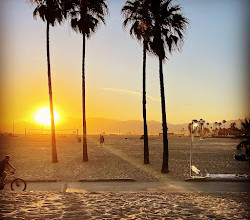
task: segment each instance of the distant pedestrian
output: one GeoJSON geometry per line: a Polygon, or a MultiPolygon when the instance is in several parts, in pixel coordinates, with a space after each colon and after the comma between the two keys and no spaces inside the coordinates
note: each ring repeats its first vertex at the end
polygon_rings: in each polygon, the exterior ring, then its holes
{"type": "Polygon", "coordinates": [[[104,143],[105,145],[104,136],[102,135],[100,135],[99,139],[100,143],[100,147],[103,147],[104,143]]]}

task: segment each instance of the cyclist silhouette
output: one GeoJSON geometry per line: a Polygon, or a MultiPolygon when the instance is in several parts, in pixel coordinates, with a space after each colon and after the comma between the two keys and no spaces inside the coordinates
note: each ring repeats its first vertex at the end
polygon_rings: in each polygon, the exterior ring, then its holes
{"type": "Polygon", "coordinates": [[[6,177],[7,173],[5,170],[7,167],[8,169],[11,173],[14,173],[16,169],[15,168],[9,161],[10,161],[10,156],[8,155],[6,155],[4,159],[0,162],[0,179],[1,177],[0,183],[1,187],[4,183],[4,181],[6,177]]]}

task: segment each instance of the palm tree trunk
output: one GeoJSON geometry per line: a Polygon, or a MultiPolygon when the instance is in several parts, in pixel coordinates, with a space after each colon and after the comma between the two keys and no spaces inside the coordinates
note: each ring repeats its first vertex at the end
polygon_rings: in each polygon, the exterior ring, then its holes
{"type": "Polygon", "coordinates": [[[55,131],[54,116],[53,105],[52,92],[51,77],[50,62],[50,58],[49,41],[49,24],[47,21],[47,56],[48,74],[48,80],[49,96],[50,106],[51,124],[51,131],[52,149],[52,163],[57,163],[58,161],[57,157],[56,144],[55,131]]]}
{"type": "Polygon", "coordinates": [[[83,162],[88,162],[87,145],[86,125],[86,113],[85,96],[85,34],[83,34],[83,50],[82,67],[82,102],[83,120],[83,162]]]}
{"type": "Polygon", "coordinates": [[[160,57],[159,59],[159,69],[160,85],[161,99],[162,117],[163,136],[163,160],[161,172],[163,173],[167,173],[169,172],[168,165],[169,154],[168,153],[168,147],[167,126],[166,114],[165,101],[164,83],[163,76],[163,61],[160,57]]]}
{"type": "Polygon", "coordinates": [[[148,138],[148,131],[147,127],[146,112],[146,43],[144,39],[143,48],[143,113],[144,131],[144,164],[149,164],[149,155],[148,138]]]}

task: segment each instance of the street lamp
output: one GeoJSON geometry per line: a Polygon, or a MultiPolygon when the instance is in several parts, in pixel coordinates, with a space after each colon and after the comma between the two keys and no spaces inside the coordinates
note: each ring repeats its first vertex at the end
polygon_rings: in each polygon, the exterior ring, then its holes
{"type": "Polygon", "coordinates": [[[194,119],[193,121],[192,119],[191,128],[191,142],[190,157],[190,177],[192,177],[192,154],[193,140],[193,128],[199,126],[199,124],[198,120],[194,119]]]}

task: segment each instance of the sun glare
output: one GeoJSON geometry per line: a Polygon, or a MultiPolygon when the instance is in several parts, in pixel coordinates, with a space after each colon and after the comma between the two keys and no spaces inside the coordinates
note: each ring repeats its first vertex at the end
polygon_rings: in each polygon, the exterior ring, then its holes
{"type": "MultiPolygon", "coordinates": [[[[40,124],[49,126],[50,124],[51,126],[50,110],[48,107],[44,107],[40,109],[35,113],[34,118],[34,120],[40,124]]],[[[59,115],[55,109],[54,110],[54,119],[55,123],[57,123],[59,119],[59,115]]]]}

